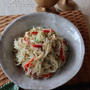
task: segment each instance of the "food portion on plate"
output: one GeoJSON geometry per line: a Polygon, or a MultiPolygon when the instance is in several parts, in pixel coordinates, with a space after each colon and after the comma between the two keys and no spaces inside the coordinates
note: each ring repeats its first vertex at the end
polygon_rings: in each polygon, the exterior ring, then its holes
{"type": "Polygon", "coordinates": [[[16,54],[15,59],[16,63],[17,61],[17,65],[20,65],[24,70],[26,75],[28,76],[36,79],[37,78],[49,78],[54,75],[54,73],[58,71],[63,66],[67,59],[68,55],[68,47],[66,42],[63,37],[61,37],[51,28],[35,27],[33,27],[33,28],[27,31],[23,37],[19,37],[19,38],[14,40],[14,50],[16,51],[15,56],[16,54]]]}

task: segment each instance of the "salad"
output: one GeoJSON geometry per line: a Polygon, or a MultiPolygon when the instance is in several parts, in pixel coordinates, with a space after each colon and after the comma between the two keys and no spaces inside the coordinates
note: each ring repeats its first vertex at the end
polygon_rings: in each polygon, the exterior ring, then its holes
{"type": "Polygon", "coordinates": [[[19,38],[14,40],[14,50],[16,51],[15,56],[15,61],[17,62],[16,64],[21,66],[25,72],[25,76],[26,75],[28,76],[36,79],[37,78],[49,78],[54,75],[55,71],[56,73],[58,69],[59,71],[62,66],[63,66],[67,59],[68,53],[68,47],[66,42],[64,38],[59,36],[52,28],[35,27],[33,27],[33,28],[27,31],[23,37],[19,37],[19,38]]]}

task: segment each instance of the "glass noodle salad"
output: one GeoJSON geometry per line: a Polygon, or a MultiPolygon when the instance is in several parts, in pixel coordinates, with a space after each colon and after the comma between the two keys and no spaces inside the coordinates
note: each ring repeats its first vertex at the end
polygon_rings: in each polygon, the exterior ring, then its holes
{"type": "Polygon", "coordinates": [[[13,51],[16,51],[15,56],[16,54],[15,59],[17,63],[17,65],[21,65],[21,66],[24,70],[26,75],[30,77],[37,79],[35,78],[37,78],[41,79],[40,78],[44,79],[42,78],[50,78],[53,74],[54,76],[54,73],[62,67],[66,61],[68,55],[67,53],[68,49],[67,44],[63,37],[61,37],[51,28],[35,27],[33,27],[33,28],[26,32],[25,31],[25,35],[23,37],[19,37],[19,38],[14,40],[14,48],[15,50],[13,51]]]}

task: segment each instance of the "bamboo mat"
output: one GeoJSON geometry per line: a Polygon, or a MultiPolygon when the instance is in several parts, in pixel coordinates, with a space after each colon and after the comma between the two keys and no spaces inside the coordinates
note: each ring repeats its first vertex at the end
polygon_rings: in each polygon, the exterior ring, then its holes
{"type": "MultiPolygon", "coordinates": [[[[79,30],[83,37],[85,44],[85,50],[86,48],[84,62],[82,67],[78,74],[71,80],[66,84],[66,85],[70,84],[68,85],[84,82],[89,82],[90,80],[90,43],[89,39],[87,26],[83,16],[81,12],[76,10],[77,11],[72,11],[60,12],[60,15],[66,18],[71,21],[75,26],[76,24],[76,26],[79,30]]],[[[12,21],[18,17],[22,15],[14,15],[10,16],[0,16],[0,36],[2,32],[7,25],[12,21]]],[[[0,67],[0,86],[1,86],[9,81],[10,81],[5,75],[0,67]]]]}

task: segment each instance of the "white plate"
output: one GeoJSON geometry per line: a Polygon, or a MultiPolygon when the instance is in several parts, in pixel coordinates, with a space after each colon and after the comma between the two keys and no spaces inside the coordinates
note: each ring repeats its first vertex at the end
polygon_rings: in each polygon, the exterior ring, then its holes
{"type": "Polygon", "coordinates": [[[43,89],[48,90],[46,89],[51,89],[55,88],[64,84],[73,78],[77,73],[80,69],[82,65],[83,61],[84,53],[85,52],[84,43],[81,35],[77,28],[70,22],[66,19],[60,16],[54,14],[42,12],[40,13],[32,13],[32,14],[20,17],[19,18],[15,20],[7,26],[0,39],[0,62],[4,71],[9,78],[15,83],[21,87],[25,89],[43,89]],[[53,28],[58,34],[62,36],[66,39],[70,46],[70,48],[71,54],[70,52],[70,57],[67,62],[67,64],[62,68],[60,73],[58,73],[51,78],[46,80],[33,80],[25,76],[23,71],[17,67],[16,67],[15,63],[13,59],[12,51],[13,47],[13,42],[16,37],[18,37],[23,34],[30,28],[32,27],[30,26],[42,26],[47,27],[49,26],[53,28]]]}

